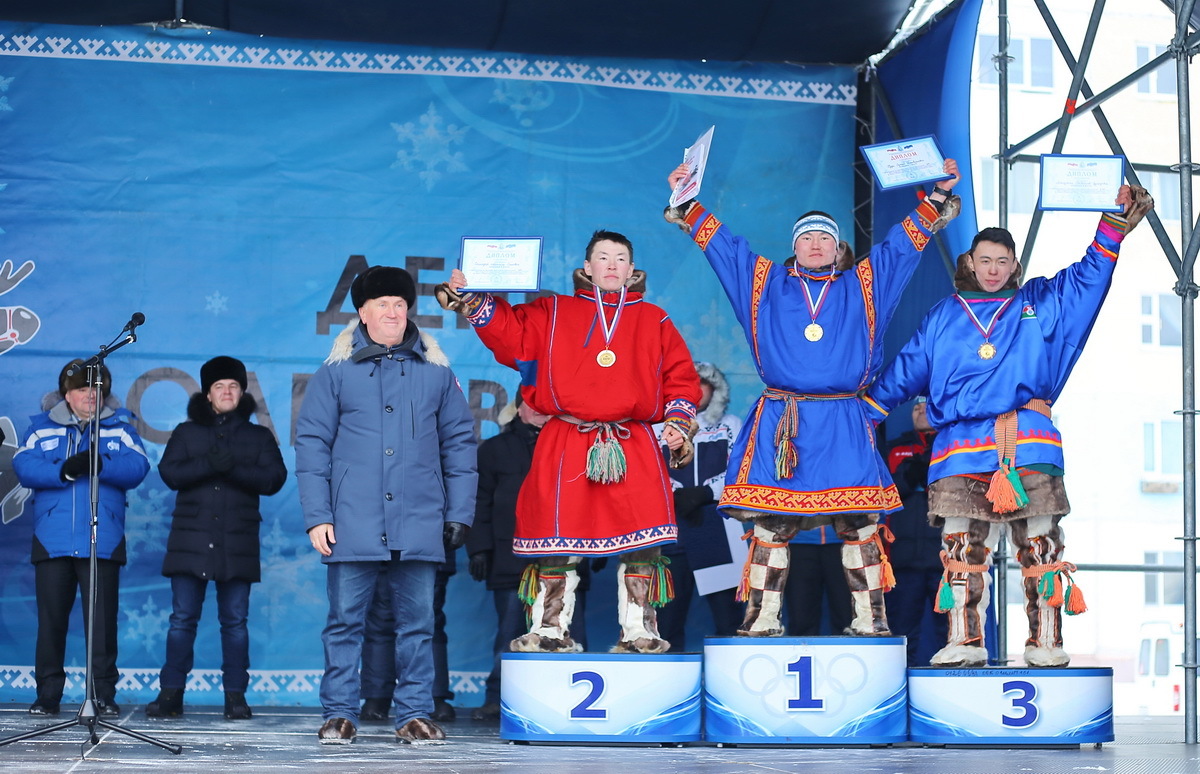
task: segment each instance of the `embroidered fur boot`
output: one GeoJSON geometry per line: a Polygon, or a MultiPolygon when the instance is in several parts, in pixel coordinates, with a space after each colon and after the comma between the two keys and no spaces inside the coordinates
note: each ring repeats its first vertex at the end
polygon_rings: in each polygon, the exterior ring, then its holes
{"type": "Polygon", "coordinates": [[[1017,548],[1017,558],[1022,570],[1026,612],[1029,623],[1029,633],[1024,654],[1025,663],[1032,667],[1059,667],[1068,665],[1071,659],[1064,649],[1061,634],[1062,606],[1061,593],[1057,601],[1045,598],[1041,584],[1046,581],[1062,583],[1062,579],[1058,577],[1063,551],[1062,533],[1056,522],[1041,535],[1029,534],[1041,531],[1039,522],[1050,516],[1013,522],[1013,541],[1017,548]]]}
{"type": "MultiPolygon", "coordinates": [[[[864,526],[856,526],[843,520],[837,520],[834,524],[843,540],[842,557],[844,571],[851,594],[853,615],[851,623],[845,630],[845,634],[855,636],[890,636],[883,593],[892,588],[895,582],[891,567],[882,546],[882,535],[886,534],[890,540],[890,532],[882,532],[876,523],[868,523],[864,526]]],[[[856,517],[859,522],[867,517],[856,517]]]]}
{"type": "Polygon", "coordinates": [[[744,621],[737,631],[738,636],[765,637],[783,636],[784,631],[781,621],[782,597],[788,574],[790,557],[789,542],[798,530],[798,520],[773,517],[759,517],[754,520],[750,547],[738,598],[746,600],[746,613],[744,621]]]}
{"type": "Polygon", "coordinates": [[[515,652],[581,652],[581,646],[572,639],[569,631],[575,608],[576,594],[579,578],[576,568],[579,557],[567,557],[563,559],[547,559],[526,568],[526,574],[534,573],[536,577],[536,595],[529,607],[530,631],[511,641],[510,649],[515,652]]]}
{"type": "Polygon", "coordinates": [[[954,532],[943,531],[942,561],[945,568],[934,612],[946,612],[948,620],[947,644],[930,659],[931,666],[950,667],[980,667],[986,665],[988,656],[985,645],[985,617],[990,598],[991,577],[988,571],[992,563],[992,547],[996,544],[996,526],[986,522],[962,519],[970,531],[954,532]]]}
{"type": "Polygon", "coordinates": [[[657,615],[655,603],[662,604],[671,598],[669,573],[658,549],[648,549],[624,555],[618,569],[617,583],[618,599],[618,614],[621,631],[620,639],[610,651],[616,653],[665,653],[671,645],[660,636],[657,626],[657,615]]]}

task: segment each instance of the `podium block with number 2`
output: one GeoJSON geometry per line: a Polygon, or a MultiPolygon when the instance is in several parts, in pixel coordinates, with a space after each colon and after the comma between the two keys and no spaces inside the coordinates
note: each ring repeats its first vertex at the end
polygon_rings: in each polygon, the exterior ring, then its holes
{"type": "Polygon", "coordinates": [[[501,662],[501,739],[520,741],[557,741],[669,743],[695,741],[701,739],[700,654],[504,653],[501,662]]]}
{"type": "Polygon", "coordinates": [[[885,744],[907,741],[906,657],[903,637],[722,638],[709,637],[705,645],[705,739],[721,743],[792,743],[885,744]]]}

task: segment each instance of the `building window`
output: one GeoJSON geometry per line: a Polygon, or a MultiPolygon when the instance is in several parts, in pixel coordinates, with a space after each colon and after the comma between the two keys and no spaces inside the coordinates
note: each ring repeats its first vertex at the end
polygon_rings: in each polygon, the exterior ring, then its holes
{"type": "Polygon", "coordinates": [[[1163,420],[1159,422],[1148,422],[1143,424],[1143,444],[1144,462],[1143,469],[1146,474],[1175,478],[1182,477],[1183,423],[1179,420],[1163,420]]]}
{"type": "Polygon", "coordinates": [[[1141,300],[1141,339],[1143,344],[1174,347],[1182,345],[1182,311],[1180,301],[1174,294],[1159,294],[1157,295],[1142,295],[1141,300]]]}
{"type": "MultiPolygon", "coordinates": [[[[1149,74],[1138,80],[1137,89],[1139,93],[1167,95],[1173,96],[1177,94],[1177,79],[1173,61],[1169,59],[1149,74]]],[[[1139,68],[1166,51],[1168,47],[1161,45],[1140,45],[1136,46],[1137,66],[1139,68]]]]}
{"type": "Polygon", "coordinates": [[[1178,175],[1173,173],[1147,172],[1140,175],[1143,184],[1148,190],[1153,192],[1155,203],[1155,211],[1162,220],[1179,221],[1181,217],[1180,190],[1180,180],[1178,175]]]}
{"type": "MultiPolygon", "coordinates": [[[[1175,604],[1183,605],[1183,573],[1167,572],[1146,572],[1144,576],[1145,592],[1145,604],[1152,605],[1175,604]]],[[[1183,552],[1144,552],[1145,564],[1152,565],[1183,566],[1183,552]]]]}
{"type": "MultiPolygon", "coordinates": [[[[1049,38],[1010,38],[1008,42],[1008,53],[1011,59],[1008,69],[1009,85],[1037,89],[1051,89],[1054,84],[1053,44],[1049,38]]],[[[994,35],[980,35],[977,42],[978,83],[997,84],[999,80],[998,64],[996,58],[998,51],[998,37],[994,35]]]]}
{"type": "MultiPolygon", "coordinates": [[[[1039,194],[1039,166],[1033,163],[1017,162],[1010,168],[1008,179],[1008,193],[1009,213],[1014,214],[1032,214],[1036,207],[1039,194]]],[[[997,211],[998,179],[998,161],[993,158],[985,158],[980,165],[981,210],[991,212],[997,211]]]]}

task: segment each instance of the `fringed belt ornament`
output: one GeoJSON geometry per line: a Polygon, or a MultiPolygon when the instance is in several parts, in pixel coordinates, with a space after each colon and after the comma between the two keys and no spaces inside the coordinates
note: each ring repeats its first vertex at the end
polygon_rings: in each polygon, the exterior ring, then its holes
{"type": "MultiPolygon", "coordinates": [[[[1017,414],[1018,408],[1000,415],[996,418],[994,431],[999,467],[993,475],[985,497],[993,506],[993,510],[1000,514],[1013,512],[1027,506],[1029,499],[1020,480],[1020,475],[1016,465],[1016,441],[1018,429],[1017,414]]],[[[1039,412],[1047,418],[1051,417],[1050,402],[1034,398],[1019,408],[1039,412]]]]}
{"type": "Polygon", "coordinates": [[[811,394],[799,393],[773,388],[769,388],[763,391],[763,397],[769,400],[778,400],[784,402],[783,410],[775,431],[774,440],[776,449],[775,462],[775,475],[777,480],[790,479],[798,463],[798,454],[793,440],[797,435],[799,423],[798,412],[798,401],[818,401],[843,400],[857,397],[859,393],[827,394],[811,394]]]}
{"type": "Polygon", "coordinates": [[[619,441],[630,437],[630,430],[623,423],[630,421],[628,418],[610,422],[584,421],[570,415],[560,415],[559,418],[576,425],[579,432],[584,433],[596,431],[596,436],[587,454],[586,475],[589,480],[602,484],[618,483],[624,479],[627,471],[627,459],[619,441]]]}
{"type": "Polygon", "coordinates": [[[970,564],[951,558],[947,551],[942,550],[940,556],[944,569],[934,607],[934,611],[938,613],[946,613],[954,608],[954,598],[950,574],[987,573],[989,569],[988,564],[970,564]]]}
{"type": "Polygon", "coordinates": [[[1022,568],[1022,576],[1028,578],[1037,578],[1037,592],[1049,607],[1062,608],[1069,616],[1087,612],[1087,606],[1081,590],[1070,576],[1076,570],[1076,566],[1069,562],[1061,561],[1050,564],[1036,565],[1022,568]]]}

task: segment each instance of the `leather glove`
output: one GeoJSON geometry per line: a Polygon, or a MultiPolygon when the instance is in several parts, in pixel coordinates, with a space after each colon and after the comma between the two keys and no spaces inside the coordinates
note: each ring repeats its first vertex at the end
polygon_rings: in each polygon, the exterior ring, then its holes
{"type": "Polygon", "coordinates": [[[685,521],[694,526],[698,525],[703,521],[702,507],[715,501],[708,486],[689,486],[674,490],[674,502],[677,521],[685,521]]]}
{"type": "Polygon", "coordinates": [[[207,452],[207,457],[210,465],[215,472],[220,473],[228,473],[234,466],[234,460],[233,455],[227,447],[215,445],[207,452]]]}
{"type": "Polygon", "coordinates": [[[481,551],[470,556],[469,563],[469,572],[472,578],[476,581],[485,581],[490,573],[491,565],[491,551],[481,551]]]}
{"type": "Polygon", "coordinates": [[[1128,231],[1132,231],[1135,226],[1155,207],[1154,199],[1144,187],[1130,185],[1130,192],[1132,201],[1126,207],[1121,216],[1128,224],[1128,231]]]}
{"type": "Polygon", "coordinates": [[[446,522],[443,529],[443,540],[446,547],[453,550],[458,548],[465,544],[469,530],[468,525],[457,522],[446,522]]]}
{"type": "MultiPolygon", "coordinates": [[[[81,451],[69,457],[64,461],[60,470],[60,479],[64,482],[70,482],[87,475],[89,471],[89,451],[81,451]]],[[[97,474],[102,469],[103,459],[101,455],[98,459],[97,474]]]]}

